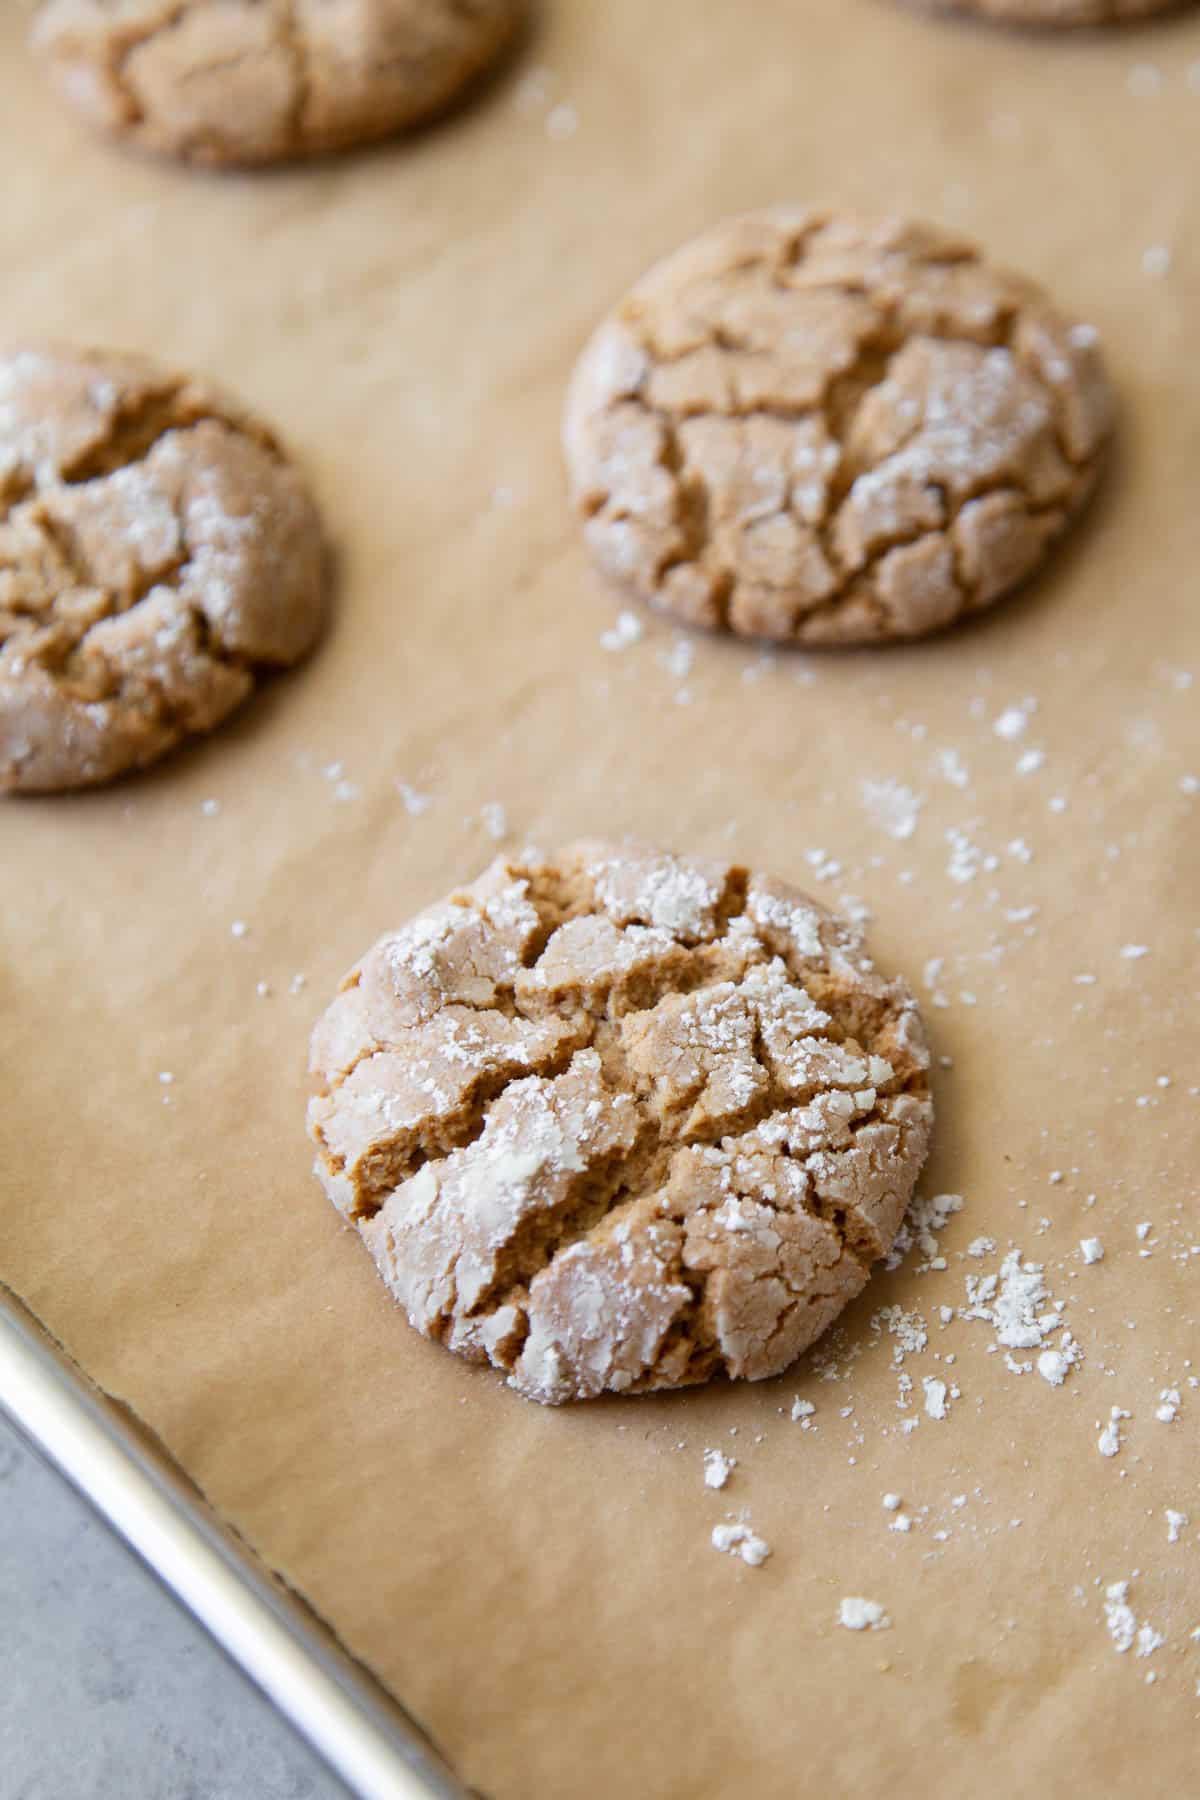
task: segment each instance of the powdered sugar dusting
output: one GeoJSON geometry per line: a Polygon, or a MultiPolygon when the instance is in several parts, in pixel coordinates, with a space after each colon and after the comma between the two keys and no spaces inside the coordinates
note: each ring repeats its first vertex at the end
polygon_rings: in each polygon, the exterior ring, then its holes
{"type": "Polygon", "coordinates": [[[907,841],[915,835],[924,798],[904,784],[891,777],[880,780],[863,781],[860,789],[864,807],[875,824],[888,835],[898,841],[907,841]]]}

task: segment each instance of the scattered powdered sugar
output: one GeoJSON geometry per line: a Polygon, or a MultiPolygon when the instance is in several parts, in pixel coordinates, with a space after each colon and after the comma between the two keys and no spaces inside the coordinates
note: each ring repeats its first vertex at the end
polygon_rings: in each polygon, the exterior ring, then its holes
{"type": "Polygon", "coordinates": [[[1178,1416],[1181,1400],[1180,1390],[1176,1388],[1168,1388],[1161,1390],[1159,1397],[1160,1403],[1156,1409],[1155,1416],[1158,1421],[1164,1423],[1173,1423],[1178,1416]]]}
{"type": "Polygon", "coordinates": [[[872,923],[873,915],[868,905],[859,897],[849,894],[842,894],[838,901],[838,910],[842,916],[852,924],[864,929],[872,923]]]}
{"type": "Polygon", "coordinates": [[[802,1429],[811,1429],[811,1421],[817,1410],[815,1404],[808,1400],[796,1395],[793,1401],[790,1414],[791,1420],[800,1424],[802,1429]]]}
{"type": "Polygon", "coordinates": [[[890,1629],[891,1622],[883,1606],[875,1601],[864,1597],[850,1596],[842,1598],[839,1604],[838,1624],[846,1629],[859,1632],[890,1629]]]}
{"type": "Polygon", "coordinates": [[[246,922],[241,919],[235,919],[231,924],[230,928],[231,934],[235,939],[241,939],[245,938],[248,932],[249,928],[246,922]]]}
{"type": "Polygon", "coordinates": [[[842,865],[823,848],[813,848],[805,852],[805,858],[817,879],[824,882],[834,879],[842,873],[842,865]]]}
{"type": "Polygon", "coordinates": [[[1128,1411],[1115,1406],[1110,1409],[1110,1417],[1100,1430],[1097,1442],[1097,1447],[1101,1455],[1107,1458],[1116,1457],[1122,1446],[1121,1421],[1131,1416],[1128,1411]]]}
{"type": "Polygon", "coordinates": [[[1172,265],[1172,253],[1170,247],[1163,245],[1155,245],[1146,248],[1142,256],[1142,267],[1145,274],[1152,278],[1163,278],[1170,272],[1172,265]]]}
{"type": "Polygon", "coordinates": [[[1148,1658],[1164,1645],[1166,1638],[1148,1622],[1138,1623],[1134,1610],[1130,1603],[1131,1580],[1122,1580],[1106,1586],[1103,1607],[1106,1625],[1114,1647],[1119,1654],[1125,1654],[1132,1648],[1137,1658],[1148,1658]]]}
{"type": "Polygon", "coordinates": [[[1028,1349],[1040,1345],[1048,1335],[1063,1323],[1057,1310],[1044,1308],[1048,1298],[1042,1265],[1023,1262],[1020,1251],[1013,1250],[1004,1257],[999,1274],[968,1276],[966,1280],[968,1303],[962,1317],[988,1321],[995,1327],[998,1345],[1011,1349],[1028,1349]]]}
{"type": "Polygon", "coordinates": [[[969,838],[965,831],[955,828],[948,828],[945,835],[946,841],[951,848],[946,870],[949,878],[957,884],[964,885],[972,881],[982,872],[992,873],[999,865],[999,858],[993,853],[985,852],[969,838]]]}
{"type": "Polygon", "coordinates": [[[1149,947],[1142,944],[1130,943],[1123,946],[1120,953],[1122,958],[1126,960],[1139,960],[1148,954],[1149,947]]]}
{"type": "Polygon", "coordinates": [[[1067,1335],[1061,1348],[1042,1351],[1038,1357],[1036,1365],[1038,1373],[1051,1385],[1056,1387],[1062,1385],[1070,1368],[1078,1358],[1078,1348],[1067,1335]]]}
{"type": "Polygon", "coordinates": [[[1167,1543],[1172,1544],[1179,1542],[1182,1531],[1189,1522],[1188,1515],[1182,1512],[1168,1507],[1165,1512],[1165,1516],[1167,1523],[1167,1543]]]}
{"type": "Polygon", "coordinates": [[[736,1459],[725,1456],[718,1448],[707,1448],[704,1452],[704,1483],[707,1488],[719,1490],[725,1486],[732,1471],[736,1466],[736,1459]]]}
{"type": "Polygon", "coordinates": [[[924,798],[910,788],[890,777],[881,781],[864,780],[861,785],[861,794],[864,807],[876,825],[899,842],[911,839],[915,833],[924,798]]]}
{"type": "Polygon", "coordinates": [[[938,1421],[944,1420],[948,1413],[948,1389],[945,1381],[932,1377],[924,1377],[922,1382],[924,1393],[924,1410],[931,1419],[938,1421]]]}
{"type": "Polygon", "coordinates": [[[358,784],[346,777],[343,764],[338,760],[326,765],[322,772],[326,781],[332,785],[335,799],[341,803],[348,803],[360,797],[361,789],[358,784]]]}
{"type": "Polygon", "coordinates": [[[1027,698],[1020,703],[1006,709],[993,721],[993,732],[1004,741],[1013,741],[1022,736],[1027,727],[1030,716],[1036,709],[1036,701],[1031,698],[1027,698]]]}
{"type": "Polygon", "coordinates": [[[486,832],[497,842],[502,841],[509,833],[509,824],[506,810],[502,803],[494,801],[483,805],[480,811],[480,820],[486,832]]]}
{"type": "Polygon", "coordinates": [[[1103,1243],[1099,1237],[1089,1237],[1080,1240],[1080,1248],[1085,1264],[1091,1265],[1102,1261],[1105,1255],[1103,1243]]]}
{"type": "Polygon", "coordinates": [[[1125,1654],[1133,1647],[1137,1630],[1136,1616],[1128,1603],[1129,1581],[1120,1581],[1107,1586],[1105,1591],[1104,1612],[1107,1629],[1117,1653],[1125,1654]]]}
{"type": "Polygon", "coordinates": [[[928,1197],[917,1194],[912,1201],[886,1259],[886,1268],[892,1270],[898,1267],[915,1246],[925,1259],[916,1272],[946,1268],[945,1260],[940,1257],[938,1236],[952,1216],[962,1211],[964,1206],[963,1196],[955,1194],[940,1194],[928,1197]]]}
{"type": "Polygon", "coordinates": [[[397,790],[408,814],[414,817],[420,816],[429,810],[432,803],[430,796],[419,791],[403,780],[397,780],[395,784],[397,790]]]}
{"type": "Polygon", "coordinates": [[[684,635],[677,635],[670,648],[659,652],[659,660],[662,665],[672,676],[681,681],[685,682],[693,667],[695,656],[695,645],[684,635]]]}
{"type": "Polygon", "coordinates": [[[969,785],[969,772],[958,751],[952,748],[940,750],[935,761],[939,772],[946,781],[956,788],[963,789],[969,785]]]}
{"type": "Polygon", "coordinates": [[[899,1510],[902,1504],[902,1496],[893,1492],[887,1492],[882,1498],[882,1507],[889,1512],[895,1512],[899,1510]]]}
{"type": "Polygon", "coordinates": [[[928,1345],[928,1334],[922,1314],[915,1312],[907,1312],[898,1305],[883,1307],[871,1317],[870,1326],[873,1334],[878,1337],[885,1329],[894,1339],[892,1356],[893,1366],[898,1367],[902,1365],[907,1355],[920,1353],[928,1345]]]}
{"type": "Polygon", "coordinates": [[[739,1556],[744,1563],[752,1567],[760,1567],[771,1554],[771,1547],[744,1523],[730,1523],[716,1525],[711,1532],[712,1547],[721,1553],[739,1556]]]}
{"type": "Polygon", "coordinates": [[[619,613],[613,626],[602,634],[600,641],[603,649],[612,653],[620,652],[638,642],[644,636],[644,626],[637,614],[629,610],[624,610],[619,613]]]}

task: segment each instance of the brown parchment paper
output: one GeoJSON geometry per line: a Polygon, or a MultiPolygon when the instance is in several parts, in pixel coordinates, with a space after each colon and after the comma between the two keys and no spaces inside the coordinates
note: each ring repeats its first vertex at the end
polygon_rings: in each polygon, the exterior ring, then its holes
{"type": "Polygon", "coordinates": [[[337,624],[319,654],[207,744],[107,793],[0,806],[0,1270],[98,1381],[133,1408],[270,1565],[284,1572],[492,1800],[713,1796],[1199,1793],[1200,1497],[1197,1493],[1200,1110],[1196,1053],[1200,775],[1198,598],[1200,19],[1061,41],[965,29],[869,0],[544,0],[535,37],[476,103],[428,134],[368,155],[257,178],[205,178],[120,155],[60,113],[24,60],[20,7],[0,22],[0,330],[140,348],[224,379],[275,422],[309,470],[340,552],[337,624]],[[878,958],[932,984],[940,1127],[924,1190],[965,1196],[941,1240],[946,1269],[879,1276],[833,1346],[775,1383],[550,1413],[416,1339],[310,1178],[303,1123],[306,1036],[341,973],[377,934],[481,867],[495,849],[480,808],[499,802],[515,843],[623,830],[760,865],[871,906],[878,958]],[[600,647],[622,603],[591,571],[565,506],[556,429],[569,364],[595,319],[651,259],[724,212],[787,198],[913,211],[963,225],[1101,329],[1124,407],[1119,461],[1085,528],[1034,589],[970,628],[915,649],[818,660],[689,638],[656,621],[624,652],[600,647]],[[1060,1388],[1007,1368],[986,1323],[940,1318],[1010,1246],[1041,1263],[1085,1356],[1060,1388]],[[1132,1610],[1167,1641],[1149,1657],[1117,1653],[1104,1626],[1104,1586],[1127,1579],[1132,1610]],[[711,1550],[711,1526],[744,1507],[774,1554],[758,1571],[711,1550]],[[911,839],[882,831],[862,787],[893,778],[924,799],[911,839]],[[920,1312],[930,1341],[897,1371],[881,1306],[920,1312]],[[891,1631],[853,1635],[835,1623],[842,1595],[883,1603],[891,1631]],[[706,1445],[739,1459],[723,1493],[702,1485],[706,1445]],[[951,878],[952,831],[996,865],[951,878]],[[925,1376],[958,1388],[942,1421],[922,1409],[925,1376]],[[1117,1457],[1096,1450],[1112,1406],[1128,1410],[1117,1457]],[[889,1533],[884,1491],[900,1493],[914,1529],[889,1533]],[[996,735],[995,719],[1032,700],[1020,739],[996,735]],[[1182,1393],[1174,1424],[1154,1417],[1165,1387],[1182,1393]],[[807,1431],[789,1419],[794,1394],[818,1407],[807,1431]],[[1081,1236],[1102,1238],[1105,1261],[1083,1265],[1081,1236]],[[1154,246],[1173,251],[1166,276],[1142,266],[1154,246]],[[1169,1546],[1165,1508],[1191,1515],[1169,1546]]]}

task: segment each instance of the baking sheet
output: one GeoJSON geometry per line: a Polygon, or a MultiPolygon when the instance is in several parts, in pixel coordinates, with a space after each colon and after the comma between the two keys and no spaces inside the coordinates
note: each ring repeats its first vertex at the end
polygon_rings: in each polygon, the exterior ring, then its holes
{"type": "Polygon", "coordinates": [[[0,21],[2,330],[138,347],[223,378],[272,418],[310,471],[339,549],[338,621],[322,652],[208,744],[110,792],[0,809],[0,1271],[98,1382],[137,1411],[219,1509],[419,1718],[465,1779],[495,1800],[607,1795],[792,1797],[801,1783],[838,1792],[1195,1791],[1200,1565],[1196,1374],[1198,818],[1196,458],[1200,435],[1194,183],[1200,19],[1064,42],[954,28],[872,0],[545,3],[533,42],[476,104],[421,138],[338,163],[254,179],[209,179],[115,154],[61,115],[24,64],[19,10],[0,21]],[[311,1180],[302,1126],[306,1034],[341,973],[374,936],[487,861],[497,802],[516,843],[622,830],[756,863],[872,908],[879,960],[937,984],[938,1141],[923,1190],[965,1196],[941,1240],[945,1271],[906,1267],[871,1284],[832,1346],[776,1383],[544,1413],[412,1335],[311,1180]],[[650,259],[727,210],[793,197],[917,211],[967,228],[1101,329],[1123,405],[1121,456],[1086,526],[1028,595],[946,639],[905,651],[817,660],[689,638],[656,621],[624,652],[600,647],[622,603],[591,571],[565,507],[556,426],[568,367],[593,321],[650,259]],[[986,1322],[940,1319],[1011,1245],[1041,1263],[1085,1356],[1060,1387],[1008,1369],[986,1322]],[[1135,1617],[1167,1640],[1150,1655],[1118,1654],[1105,1627],[1105,1587],[1126,1579],[1135,1617]],[[757,1571],[711,1551],[711,1526],[744,1507],[774,1555],[757,1571]],[[911,839],[890,837],[864,785],[894,780],[923,800],[911,839]],[[884,1306],[922,1314],[930,1341],[897,1369],[884,1306]],[[853,1635],[835,1623],[846,1594],[886,1605],[891,1630],[853,1635]],[[725,1491],[704,1489],[701,1452],[714,1444],[739,1459],[725,1491]],[[942,1421],[922,1410],[924,1377],[958,1386],[942,1421]],[[1128,1410],[1117,1456],[1096,1450],[1112,1406],[1128,1410]],[[914,1529],[890,1533],[882,1493],[901,1493],[914,1529]],[[807,1430],[789,1418],[795,1394],[817,1405],[807,1430]],[[1015,706],[1027,721],[1015,739],[993,728],[1015,706]],[[1081,1236],[1101,1237],[1105,1261],[1083,1265],[1081,1236]],[[1173,1424],[1154,1416],[1169,1388],[1182,1396],[1173,1424]],[[1165,1509],[1191,1514],[1170,1545],[1165,1509]]]}
{"type": "Polygon", "coordinates": [[[8,1288],[0,1286],[0,1410],[50,1465],[90,1500],[99,1516],[165,1583],[345,1782],[345,1790],[368,1800],[460,1800],[465,1791],[438,1765],[422,1735],[391,1698],[341,1647],[286,1587],[272,1577],[210,1509],[140,1422],[112,1403],[87,1381],[8,1288]]]}

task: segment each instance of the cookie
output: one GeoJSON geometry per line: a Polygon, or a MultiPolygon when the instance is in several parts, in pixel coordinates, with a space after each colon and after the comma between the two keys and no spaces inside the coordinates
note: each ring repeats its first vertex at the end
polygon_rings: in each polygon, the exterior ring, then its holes
{"type": "Polygon", "coordinates": [[[324,619],[324,553],[319,518],[306,488],[267,428],[206,386],[129,355],[24,348],[0,357],[0,790],[57,790],[97,784],[154,761],[189,736],[209,731],[245,700],[265,673],[297,661],[312,647],[324,619]]]}
{"type": "Polygon", "coordinates": [[[313,1035],[312,1066],[321,1086],[308,1111],[318,1176],[330,1198],[359,1232],[414,1328],[470,1360],[495,1365],[524,1396],[547,1404],[694,1384],[719,1375],[758,1381],[784,1370],[865,1286],[872,1264],[891,1247],[928,1147],[932,1122],[925,1034],[910,988],[878,974],[855,930],[785,883],[735,867],[624,845],[584,842],[553,857],[497,861],[475,882],[381,939],[351,972],[313,1035]]]}
{"type": "Polygon", "coordinates": [[[997,600],[1032,572],[1093,490],[1110,426],[1111,402],[1091,328],[1064,323],[1036,285],[990,267],[970,244],[933,227],[780,208],[725,221],[653,269],[597,331],[575,369],[565,407],[564,440],[573,498],[594,556],[604,572],[688,624],[804,645],[849,645],[919,637],[997,600]]]}
{"type": "Polygon", "coordinates": [[[922,9],[967,15],[1019,25],[1042,27],[1090,26],[1131,22],[1178,9],[1181,0],[912,0],[922,9]]]}
{"type": "Polygon", "coordinates": [[[508,44],[525,12],[525,0],[45,0],[33,22],[31,42],[63,96],[93,123],[140,148],[211,165],[255,165],[281,162],[373,141],[415,124],[445,108],[508,44]]]}

